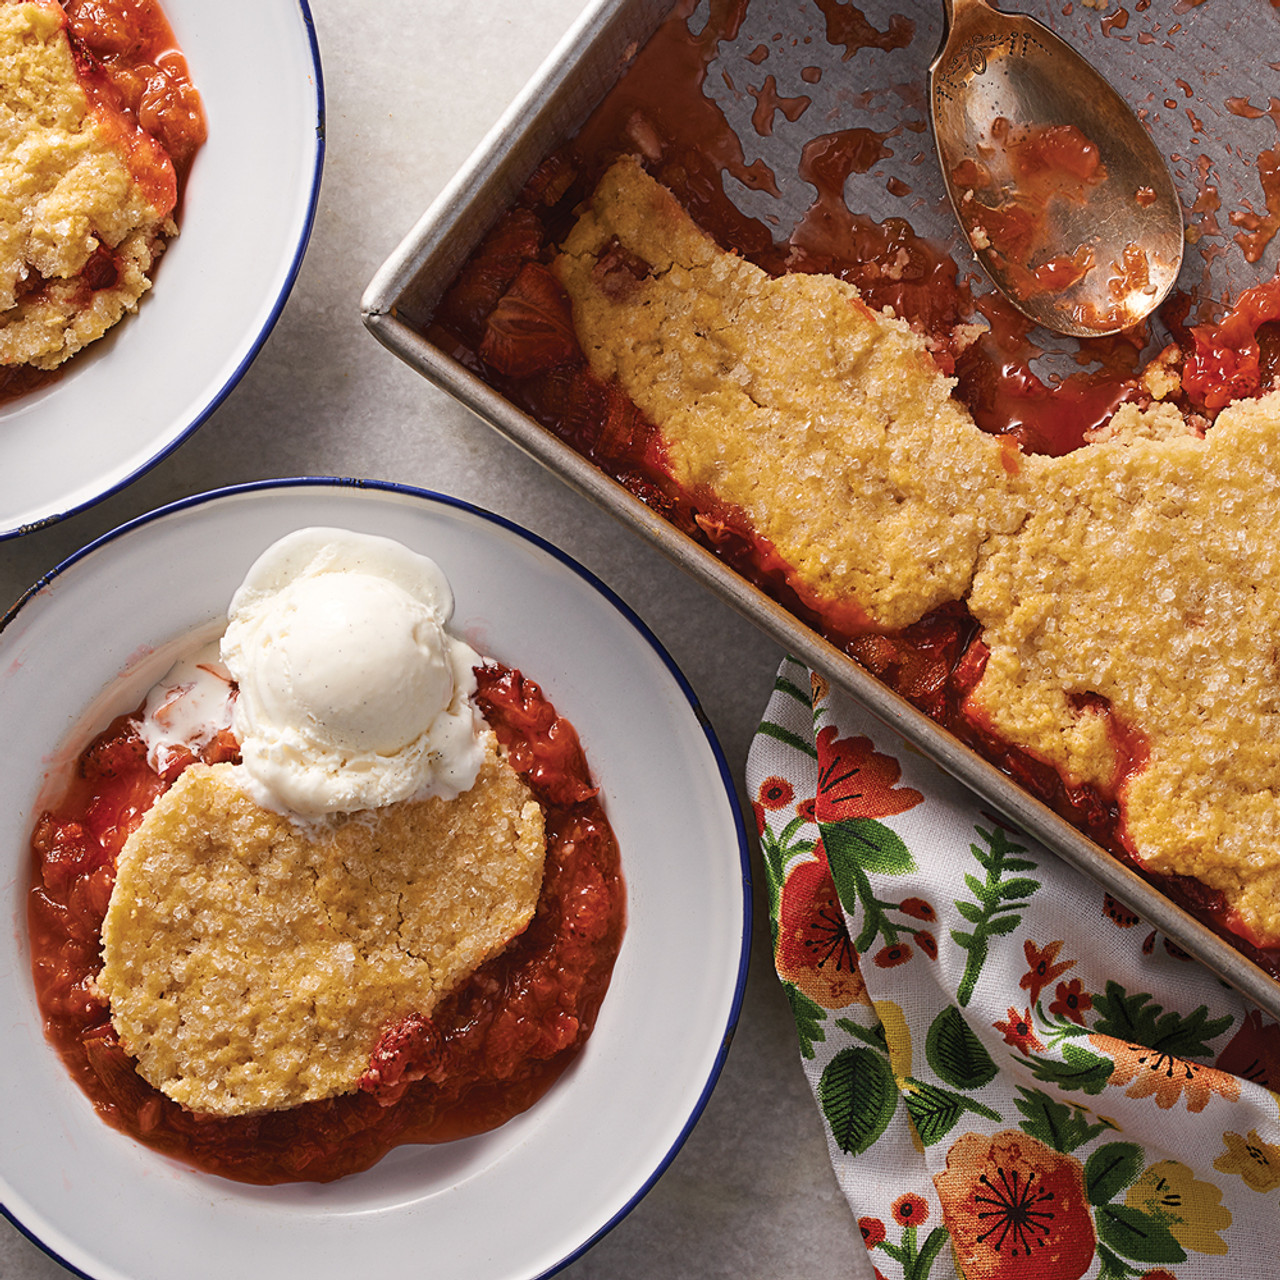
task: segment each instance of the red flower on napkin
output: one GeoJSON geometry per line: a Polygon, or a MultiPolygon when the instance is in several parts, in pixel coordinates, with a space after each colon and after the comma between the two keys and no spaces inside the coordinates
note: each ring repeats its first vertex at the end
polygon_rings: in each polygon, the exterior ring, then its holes
{"type": "Polygon", "coordinates": [[[869,1251],[886,1239],[886,1230],[884,1222],[878,1218],[866,1216],[859,1219],[859,1226],[864,1242],[869,1251]]]}
{"type": "Polygon", "coordinates": [[[788,780],[779,776],[771,776],[763,780],[758,790],[757,800],[762,807],[768,810],[780,809],[790,804],[794,797],[794,789],[788,780]]]}
{"type": "Polygon", "coordinates": [[[1043,1050],[1044,1046],[1035,1033],[1030,1008],[1022,1012],[1010,1005],[1006,1021],[997,1021],[993,1023],[994,1028],[1002,1034],[1006,1043],[1024,1054],[1034,1051],[1043,1050]]]}
{"type": "Polygon", "coordinates": [[[817,736],[819,776],[815,815],[819,824],[853,818],[876,818],[899,814],[923,802],[923,795],[914,789],[897,785],[901,776],[901,766],[892,757],[876,751],[870,739],[862,736],[838,739],[836,725],[826,725],[817,736]]]}
{"type": "Polygon", "coordinates": [[[780,776],[771,776],[763,780],[758,790],[757,797],[752,806],[756,821],[758,834],[764,835],[766,823],[766,811],[776,810],[789,805],[794,797],[794,790],[790,782],[780,776]]]}
{"type": "Polygon", "coordinates": [[[1084,1014],[1093,1007],[1092,995],[1085,991],[1082,982],[1079,978],[1072,978],[1069,982],[1057,984],[1055,1000],[1049,1005],[1049,1012],[1053,1015],[1067,1018],[1081,1026],[1085,1025],[1084,1014]]]}
{"type": "Polygon", "coordinates": [[[946,1169],[934,1181],[956,1252],[967,1280],[1077,1280],[1088,1269],[1095,1253],[1095,1231],[1084,1186],[1083,1167],[1074,1157],[1059,1153],[1027,1134],[1011,1130],[991,1136],[968,1132],[948,1150],[946,1169]]]}
{"type": "Polygon", "coordinates": [[[839,1009],[856,1002],[869,1003],[856,952],[849,936],[835,887],[825,858],[817,857],[797,863],[788,874],[780,897],[775,961],[779,975],[824,1008],[839,1009]]]}
{"type": "Polygon", "coordinates": [[[904,1226],[921,1224],[927,1219],[929,1211],[928,1203],[920,1196],[914,1193],[904,1193],[893,1202],[892,1213],[895,1221],[904,1226]]]}
{"type": "Polygon", "coordinates": [[[1044,987],[1054,982],[1075,964],[1074,960],[1063,962],[1055,962],[1063,943],[1060,939],[1041,948],[1028,938],[1024,943],[1024,953],[1029,968],[1020,981],[1020,986],[1030,992],[1031,1003],[1034,1008],[1044,987]]]}
{"type": "Polygon", "coordinates": [[[913,953],[911,947],[904,942],[884,946],[877,951],[873,958],[874,962],[878,967],[886,969],[893,968],[906,963],[911,959],[913,953]]]}

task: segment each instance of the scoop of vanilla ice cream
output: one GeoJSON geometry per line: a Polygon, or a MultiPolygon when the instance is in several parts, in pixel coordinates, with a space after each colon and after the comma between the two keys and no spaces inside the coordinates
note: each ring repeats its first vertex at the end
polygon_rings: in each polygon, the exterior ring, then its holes
{"type": "Polygon", "coordinates": [[[332,528],[305,528],[285,537],[262,553],[231,600],[221,659],[239,686],[231,725],[241,745],[243,784],[260,805],[311,819],[430,796],[451,798],[472,787],[483,757],[480,737],[486,726],[471,702],[478,654],[446,631],[454,600],[446,577],[434,562],[389,539],[332,528]]]}

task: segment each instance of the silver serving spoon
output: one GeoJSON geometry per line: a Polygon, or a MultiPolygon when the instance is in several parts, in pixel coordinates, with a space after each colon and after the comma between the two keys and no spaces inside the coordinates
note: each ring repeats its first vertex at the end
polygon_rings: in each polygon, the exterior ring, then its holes
{"type": "Polygon", "coordinates": [[[1089,63],[1034,18],[994,10],[985,0],[944,0],[947,30],[942,49],[930,67],[931,117],[948,196],[978,258],[999,289],[1026,315],[1049,330],[1084,337],[1115,333],[1139,323],[1162,302],[1179,274],[1184,246],[1182,211],[1168,165],[1126,102],[1089,63]]]}

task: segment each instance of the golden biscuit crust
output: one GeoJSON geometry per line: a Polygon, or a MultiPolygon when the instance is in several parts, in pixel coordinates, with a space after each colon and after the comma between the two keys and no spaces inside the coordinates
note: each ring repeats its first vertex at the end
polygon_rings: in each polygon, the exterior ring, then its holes
{"type": "Polygon", "coordinates": [[[56,4],[0,3],[0,364],[29,364],[42,369],[54,368],[132,311],[150,285],[149,272],[167,237],[177,233],[168,209],[156,209],[131,172],[126,159],[106,138],[80,84],[61,9],[56,4]],[[113,250],[118,278],[97,289],[82,273],[101,245],[113,250]]]}
{"type": "Polygon", "coordinates": [[[527,926],[539,897],[545,853],[542,810],[498,750],[491,732],[486,738],[486,758],[474,788],[453,801],[406,802],[342,818],[325,828],[304,829],[254,804],[238,787],[233,765],[191,766],[152,808],[121,853],[117,880],[103,928],[103,968],[98,980],[122,1042],[149,1083],[193,1111],[225,1116],[285,1108],[354,1089],[384,1028],[412,1011],[428,1015],[444,995],[527,926]]]}
{"type": "Polygon", "coordinates": [[[1119,762],[1103,717],[1079,701],[1084,693],[1104,697],[1121,723],[1145,736],[1148,759],[1120,788],[1126,834],[1147,867],[1192,876],[1221,891],[1248,929],[1259,937],[1280,937],[1280,679],[1275,632],[1280,609],[1280,479],[1274,461],[1280,442],[1280,392],[1225,409],[1208,432],[1152,438],[1127,429],[1113,442],[1093,444],[1061,458],[1028,458],[1026,463],[1036,500],[1018,534],[992,538],[984,550],[968,602],[992,654],[970,705],[1001,734],[1055,765],[1068,776],[1110,788],[1119,762]]]}
{"type": "Polygon", "coordinates": [[[555,265],[573,303],[576,328],[594,373],[618,383],[662,432],[675,478],[690,491],[705,487],[739,507],[795,571],[793,585],[831,605],[854,600],[878,627],[899,628],[965,591],[979,550],[990,529],[1010,527],[1002,445],[976,427],[916,334],[903,322],[867,309],[852,286],[828,276],[795,274],[776,278],[716,246],[635,160],[622,159],[609,170],[555,265]],[[609,255],[618,246],[649,267],[643,280],[609,273],[609,255]]]}
{"type": "MultiPolygon", "coordinates": [[[[608,171],[556,261],[592,371],[617,383],[660,430],[677,481],[737,504],[789,563],[798,592],[859,607],[877,628],[899,629],[945,601],[966,601],[990,654],[965,710],[1010,742],[1120,801],[1124,838],[1152,870],[1189,875],[1222,892],[1241,927],[1258,941],[1280,941],[1280,652],[1275,639],[1280,595],[1280,392],[1230,406],[1207,432],[1169,403],[1123,406],[1089,444],[1063,457],[1008,457],[951,396],[952,387],[905,324],[866,309],[852,288],[830,277],[796,275],[776,280],[716,246],[636,161],[627,158],[608,171]],[[1142,736],[1146,755],[1128,775],[1106,707],[1121,727],[1142,736]]],[[[1173,389],[1166,369],[1156,392],[1173,389]]]]}

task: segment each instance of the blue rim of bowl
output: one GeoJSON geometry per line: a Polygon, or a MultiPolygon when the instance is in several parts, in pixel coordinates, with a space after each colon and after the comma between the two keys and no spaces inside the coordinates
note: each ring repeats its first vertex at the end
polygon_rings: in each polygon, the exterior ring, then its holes
{"type": "MultiPolygon", "coordinates": [[[[567,553],[531,531],[501,515],[451,495],[396,482],[341,477],[309,476],[242,483],[186,497],[130,520],[84,546],[35,582],[0,620],[0,634],[14,620],[25,604],[71,566],[125,535],[156,520],[225,498],[275,489],[316,488],[354,489],[401,495],[465,512],[506,530],[544,552],[577,575],[618,611],[658,656],[684,696],[714,758],[735,823],[743,891],[741,942],[733,997],[715,1060],[694,1106],[670,1148],[621,1209],[558,1262],[529,1279],[544,1280],[573,1263],[624,1219],[654,1186],[685,1143],[706,1106],[721,1074],[737,1025],[744,996],[752,936],[752,886],[750,856],[745,821],[728,764],[715,732],[688,680],[657,637],[633,609],[604,582],[567,553]]],[[[40,1249],[83,1280],[96,1278],[65,1260],[0,1204],[0,1213],[40,1249]]]]}
{"type": "Polygon", "coordinates": [[[263,325],[241,360],[222,385],[196,414],[190,423],[150,458],[97,494],[66,508],[13,528],[0,529],[0,543],[46,528],[91,507],[126,488],[165,459],[202,426],[244,376],[276,324],[295,283],[314,226],[326,145],[326,107],[320,50],[309,0],[295,0],[301,14],[310,50],[315,86],[315,154],[306,214],[290,267],[263,325]]]}

